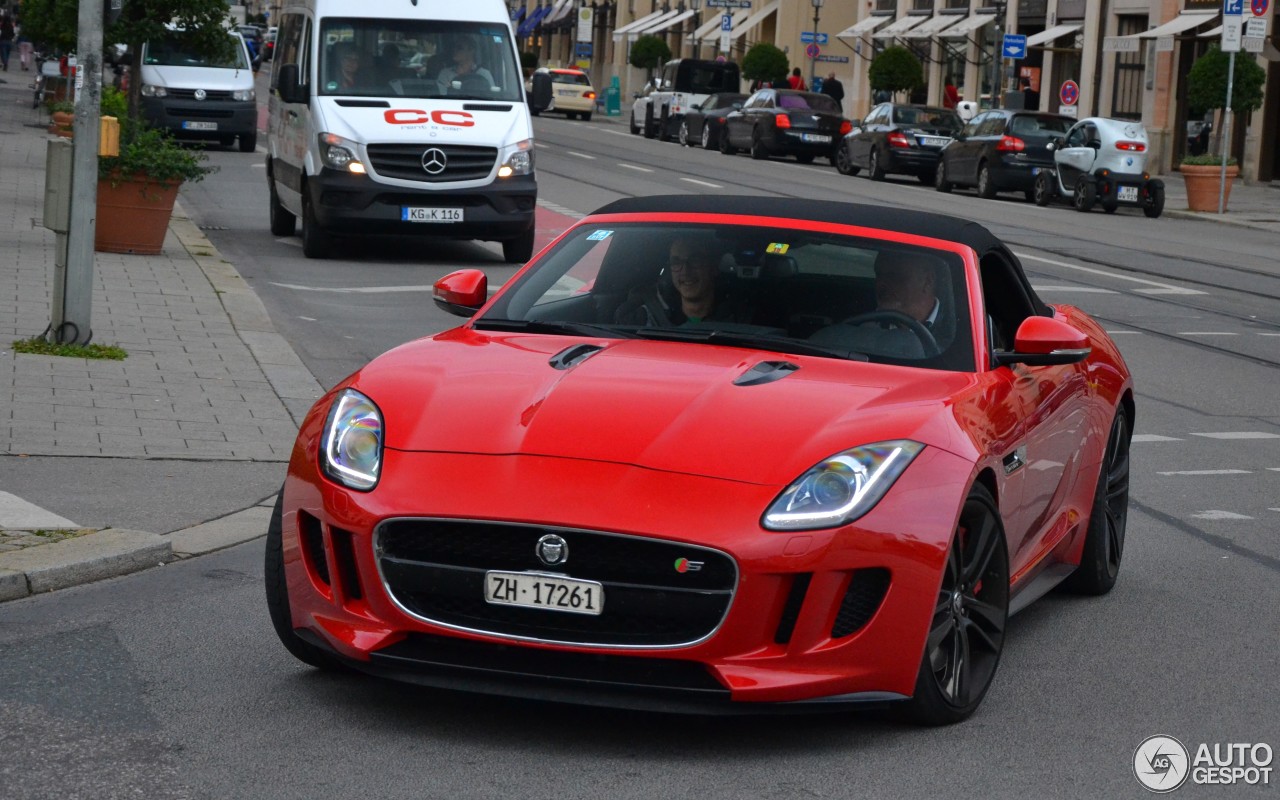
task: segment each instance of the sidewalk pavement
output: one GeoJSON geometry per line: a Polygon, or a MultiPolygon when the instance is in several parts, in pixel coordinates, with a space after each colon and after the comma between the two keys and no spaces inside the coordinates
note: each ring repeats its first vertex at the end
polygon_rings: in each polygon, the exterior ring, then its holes
{"type": "MultiPolygon", "coordinates": [[[[0,79],[0,381],[9,387],[0,389],[0,458],[31,456],[93,456],[126,460],[163,458],[265,461],[287,463],[299,420],[323,389],[287,343],[275,330],[260,300],[178,205],[160,254],[151,257],[97,253],[92,315],[94,342],[119,344],[130,353],[125,361],[84,360],[13,353],[10,342],[39,334],[49,324],[55,235],[41,226],[47,120],[43,110],[33,110],[24,77],[0,79]]],[[[0,601],[79,584],[230,546],[264,535],[274,497],[230,515],[166,535],[118,529],[86,529],[0,491],[0,601]]],[[[1187,213],[1182,180],[1167,175],[1167,214],[1280,232],[1280,191],[1268,185],[1234,185],[1228,215],[1187,213]]],[[[598,117],[606,125],[623,119],[598,117]]]]}

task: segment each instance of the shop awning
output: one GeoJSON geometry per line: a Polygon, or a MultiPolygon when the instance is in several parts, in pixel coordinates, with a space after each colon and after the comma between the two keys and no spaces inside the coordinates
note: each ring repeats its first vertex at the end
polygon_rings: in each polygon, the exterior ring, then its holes
{"type": "Polygon", "coordinates": [[[938,14],[928,18],[922,23],[902,35],[902,39],[917,40],[927,40],[939,34],[965,17],[957,15],[948,15],[938,14]]]}
{"type": "Polygon", "coordinates": [[[643,17],[638,18],[618,28],[613,31],[613,39],[616,41],[621,40],[624,34],[629,33],[638,28],[644,26],[648,23],[656,22],[658,18],[663,16],[668,13],[660,10],[651,13],[643,17]]]}
{"type": "Polygon", "coordinates": [[[780,0],[774,0],[751,15],[742,24],[735,26],[730,35],[731,41],[735,41],[740,38],[749,30],[754,28],[767,17],[776,12],[780,4],[780,0]]]}
{"type": "Polygon", "coordinates": [[[1083,23],[1072,23],[1054,26],[1040,33],[1035,34],[1027,38],[1027,48],[1044,45],[1068,34],[1073,33],[1079,30],[1083,27],[1083,23]]]}
{"type": "Polygon", "coordinates": [[[554,11],[545,18],[541,24],[545,26],[557,23],[565,19],[573,10],[574,0],[561,0],[554,7],[554,11]]]}
{"type": "Polygon", "coordinates": [[[892,20],[892,15],[872,15],[861,20],[852,26],[836,34],[836,38],[858,38],[874,30],[884,24],[892,20]]]}
{"type": "Polygon", "coordinates": [[[653,34],[666,30],[675,25],[681,23],[686,19],[693,16],[696,12],[692,10],[686,10],[676,16],[659,23],[653,26],[639,30],[639,33],[646,35],[653,34]]]}
{"type": "Polygon", "coordinates": [[[943,38],[965,38],[975,31],[995,21],[995,14],[981,14],[975,13],[964,18],[961,22],[947,29],[939,35],[943,38]]]}
{"type": "Polygon", "coordinates": [[[900,18],[887,27],[873,34],[873,38],[878,39],[892,39],[896,38],[930,18],[922,15],[916,16],[907,16],[900,18]]]}
{"type": "MultiPolygon", "coordinates": [[[[692,35],[692,39],[696,41],[718,40],[720,32],[721,20],[721,15],[712,15],[712,18],[696,30],[692,35]]],[[[732,27],[736,27],[747,19],[751,13],[750,9],[739,9],[732,14],[732,27]]]]}
{"type": "Polygon", "coordinates": [[[550,13],[553,7],[549,5],[539,7],[529,14],[520,27],[517,32],[517,36],[527,36],[540,21],[545,16],[550,13]]]}
{"type": "Polygon", "coordinates": [[[518,6],[511,11],[511,20],[512,24],[517,24],[522,21],[526,13],[526,8],[523,6],[518,6]]]}
{"type": "Polygon", "coordinates": [[[1219,15],[1216,10],[1204,12],[1185,12],[1153,29],[1119,38],[1128,39],[1152,39],[1173,36],[1211,22],[1216,21],[1219,15]]]}

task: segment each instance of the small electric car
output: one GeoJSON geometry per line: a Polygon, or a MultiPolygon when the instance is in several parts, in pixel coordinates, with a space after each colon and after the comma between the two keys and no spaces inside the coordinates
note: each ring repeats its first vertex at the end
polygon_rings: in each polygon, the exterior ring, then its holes
{"type": "Polygon", "coordinates": [[[1145,130],[1140,122],[1092,117],[1077,122],[1063,138],[1050,143],[1054,158],[1054,167],[1041,170],[1036,177],[1032,196],[1037,205],[1046,206],[1058,195],[1070,201],[1078,211],[1087,212],[1099,204],[1108,213],[1114,213],[1120,205],[1140,207],[1148,218],[1160,217],[1164,206],[1164,184],[1146,171],[1148,142],[1145,130]]]}

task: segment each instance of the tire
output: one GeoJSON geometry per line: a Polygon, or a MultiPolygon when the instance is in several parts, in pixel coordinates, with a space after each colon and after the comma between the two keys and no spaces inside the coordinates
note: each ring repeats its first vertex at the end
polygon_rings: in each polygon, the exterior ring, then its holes
{"type": "Polygon", "coordinates": [[[279,201],[278,195],[273,178],[269,176],[269,216],[270,232],[275,236],[291,236],[295,233],[296,216],[283,207],[279,201]]]}
{"type": "Polygon", "coordinates": [[[502,242],[504,260],[508,263],[521,264],[526,262],[532,257],[534,246],[535,229],[531,227],[528,231],[516,239],[508,240],[502,242]]]}
{"type": "Polygon", "coordinates": [[[752,159],[759,160],[767,160],[770,156],[769,152],[765,146],[758,130],[753,131],[750,153],[752,159]]]}
{"type": "Polygon", "coordinates": [[[992,180],[989,168],[986,162],[979,164],[979,169],[977,175],[977,191],[980,197],[987,199],[994,199],[997,194],[997,188],[992,180]]]}
{"type": "Polygon", "coordinates": [[[905,710],[916,723],[933,726],[952,724],[968,718],[978,707],[994,679],[1003,647],[1004,633],[1008,616],[1009,570],[1004,531],[996,505],[985,487],[975,484],[965,500],[947,558],[913,696],[905,710]]]}
{"type": "Polygon", "coordinates": [[[1087,176],[1083,176],[1077,182],[1075,187],[1073,199],[1073,204],[1077,211],[1082,212],[1088,212],[1092,210],[1096,202],[1096,186],[1092,181],[1087,179],[1087,176]]]}
{"type": "Polygon", "coordinates": [[[730,144],[728,129],[727,127],[721,129],[719,144],[719,149],[722,154],[727,155],[734,155],[736,152],[736,148],[730,144]]]}
{"type": "Polygon", "coordinates": [[[855,176],[859,173],[860,169],[853,165],[846,147],[842,144],[837,146],[834,161],[837,170],[841,175],[855,176]]]}
{"type": "Polygon", "coordinates": [[[811,154],[801,154],[795,156],[798,163],[805,164],[811,164],[815,160],[815,156],[811,154]]]}
{"type": "Polygon", "coordinates": [[[239,151],[243,153],[251,153],[255,151],[257,142],[257,132],[255,131],[249,134],[241,134],[238,138],[238,143],[239,151]]]}
{"type": "Polygon", "coordinates": [[[634,109],[633,109],[630,115],[629,127],[631,135],[639,135],[641,131],[640,127],[637,123],[635,118],[634,109]]]}
{"type": "Polygon", "coordinates": [[[700,137],[701,145],[704,150],[709,150],[714,149],[715,145],[712,141],[710,127],[704,120],[700,137]]]}
{"type": "Polygon", "coordinates": [[[302,195],[302,238],[304,255],[311,259],[324,259],[328,257],[332,242],[330,236],[320,226],[315,216],[306,185],[304,183],[302,195]]]}
{"type": "Polygon", "coordinates": [[[1034,202],[1036,197],[1035,190],[1033,189],[1029,189],[1024,191],[1024,197],[1027,202],[1034,202]]]}
{"type": "Polygon", "coordinates": [[[223,147],[230,148],[236,145],[236,136],[223,136],[218,138],[218,143],[223,147]]]}
{"type": "Polygon", "coordinates": [[[1055,183],[1049,172],[1040,172],[1036,176],[1033,188],[1031,191],[1031,199],[1039,206],[1043,207],[1048,205],[1054,198],[1056,194],[1055,183]]]}
{"type": "Polygon", "coordinates": [[[1110,214],[1114,214],[1118,208],[1118,203],[1111,201],[1104,201],[1101,205],[1105,213],[1110,214]]]}
{"type": "Polygon", "coordinates": [[[947,179],[946,174],[945,160],[940,159],[937,169],[934,176],[934,186],[937,191],[941,193],[950,193],[954,187],[952,183],[947,179]]]}
{"type": "Polygon", "coordinates": [[[1148,186],[1148,193],[1143,203],[1143,212],[1149,218],[1158,218],[1162,213],[1165,202],[1165,197],[1163,184],[1153,184],[1148,186]]]}
{"type": "Polygon", "coordinates": [[[874,181],[884,181],[887,173],[882,167],[880,163],[880,158],[878,150],[873,147],[869,154],[869,160],[868,169],[869,177],[874,181]]]}
{"type": "Polygon", "coordinates": [[[283,486],[277,498],[268,528],[265,546],[264,571],[264,585],[269,616],[275,632],[287,651],[297,659],[311,666],[322,670],[336,672],[350,672],[347,668],[323,650],[303,640],[294,632],[288,596],[283,559],[282,530],[282,512],[283,486]]]}
{"type": "Polygon", "coordinates": [[[668,108],[664,106],[658,119],[657,128],[657,139],[661,142],[667,142],[671,140],[669,112],[668,108]]]}
{"type": "Polygon", "coordinates": [[[689,136],[689,130],[687,120],[682,120],[678,133],[678,143],[683,147],[689,147],[691,144],[689,136]]]}
{"type": "Polygon", "coordinates": [[[1063,589],[1073,593],[1088,595],[1100,595],[1108,593],[1115,585],[1122,560],[1127,516],[1129,485],[1129,461],[1131,430],[1126,412],[1121,407],[1117,412],[1112,426],[1097,483],[1080,565],[1062,584],[1063,589]]]}
{"type": "Polygon", "coordinates": [[[928,186],[934,185],[936,180],[937,170],[919,174],[916,176],[918,181],[922,184],[928,186]]]}
{"type": "Polygon", "coordinates": [[[588,111],[586,112],[579,112],[579,118],[585,122],[589,122],[592,118],[592,112],[588,111]]]}
{"type": "Polygon", "coordinates": [[[650,104],[646,107],[645,118],[643,129],[643,136],[648,139],[653,139],[657,137],[656,122],[653,115],[652,105],[650,104]]]}

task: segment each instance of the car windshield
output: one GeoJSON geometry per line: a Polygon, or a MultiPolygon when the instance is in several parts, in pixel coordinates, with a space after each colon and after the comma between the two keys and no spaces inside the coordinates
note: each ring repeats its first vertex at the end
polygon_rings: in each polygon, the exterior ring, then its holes
{"type": "Polygon", "coordinates": [[[1016,115],[1010,124],[1010,131],[1011,135],[1032,136],[1038,135],[1049,136],[1064,135],[1073,122],[1068,118],[1049,116],[1016,115]]]}
{"type": "Polygon", "coordinates": [[[203,56],[193,48],[183,43],[181,33],[173,32],[166,37],[146,43],[143,50],[143,63],[147,65],[162,66],[203,67],[229,69],[250,69],[239,35],[232,35],[233,45],[227,48],[228,52],[216,57],[203,56]]]}
{"type": "Polygon", "coordinates": [[[552,82],[558,84],[565,84],[589,86],[590,82],[585,74],[578,72],[565,72],[551,71],[552,82]]]}
{"type": "Polygon", "coordinates": [[[329,95],[430,98],[456,97],[464,99],[522,101],[522,85],[508,26],[502,24],[406,19],[328,18],[322,23],[319,50],[319,93],[329,95]]]}
{"type": "Polygon", "coordinates": [[[789,109],[823,111],[834,112],[839,111],[833,99],[825,95],[779,92],[777,98],[777,104],[780,108],[789,109]]]}
{"type": "Polygon", "coordinates": [[[893,113],[893,121],[898,125],[925,127],[944,131],[957,132],[963,127],[963,123],[959,116],[950,110],[935,108],[895,107],[893,113]]]}
{"type": "Polygon", "coordinates": [[[687,341],[968,372],[975,369],[963,261],[956,253],[849,235],[798,231],[781,221],[777,228],[754,225],[588,224],[577,226],[550,253],[499,294],[493,306],[473,323],[480,329],[687,341]]]}

